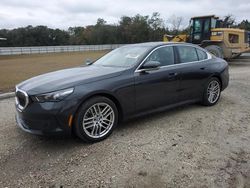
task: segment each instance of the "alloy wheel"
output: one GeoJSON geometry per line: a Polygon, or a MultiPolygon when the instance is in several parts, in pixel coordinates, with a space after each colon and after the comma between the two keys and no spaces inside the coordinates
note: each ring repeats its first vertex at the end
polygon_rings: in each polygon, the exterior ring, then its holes
{"type": "Polygon", "coordinates": [[[211,104],[216,103],[220,95],[220,85],[218,81],[216,80],[214,80],[210,82],[208,86],[207,91],[208,100],[211,104]]]}
{"type": "Polygon", "coordinates": [[[108,134],[112,127],[113,127],[115,119],[115,115],[114,111],[110,105],[106,103],[102,102],[101,103],[97,103],[88,108],[85,113],[83,119],[82,124],[84,132],[90,137],[93,138],[99,138],[103,137],[107,134],[108,134]]]}

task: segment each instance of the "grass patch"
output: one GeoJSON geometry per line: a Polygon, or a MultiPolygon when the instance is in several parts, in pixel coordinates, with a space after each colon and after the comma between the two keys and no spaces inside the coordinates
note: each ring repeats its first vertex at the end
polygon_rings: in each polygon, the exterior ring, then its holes
{"type": "Polygon", "coordinates": [[[40,54],[22,55],[0,56],[0,92],[4,92],[13,91],[16,84],[20,83],[22,81],[35,76],[45,73],[62,69],[66,68],[75,67],[84,64],[85,60],[89,58],[93,60],[97,59],[109,51],[90,51],[88,52],[83,52],[61,53],[40,54]]]}

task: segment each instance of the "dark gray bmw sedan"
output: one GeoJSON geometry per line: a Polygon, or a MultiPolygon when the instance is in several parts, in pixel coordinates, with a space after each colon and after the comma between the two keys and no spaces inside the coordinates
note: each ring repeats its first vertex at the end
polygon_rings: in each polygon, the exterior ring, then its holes
{"type": "Polygon", "coordinates": [[[183,104],[199,102],[204,105],[209,106],[215,105],[218,101],[221,93],[228,85],[229,80],[228,65],[226,61],[222,59],[214,57],[205,50],[195,45],[183,43],[172,43],[154,42],[152,43],[143,43],[124,46],[110,52],[88,66],[72,68],[49,73],[35,77],[21,83],[16,86],[16,121],[20,128],[27,132],[40,135],[48,135],[65,134],[69,135],[73,132],[78,136],[85,141],[92,142],[103,140],[109,136],[119,122],[134,117],[175,107],[183,104]]]}

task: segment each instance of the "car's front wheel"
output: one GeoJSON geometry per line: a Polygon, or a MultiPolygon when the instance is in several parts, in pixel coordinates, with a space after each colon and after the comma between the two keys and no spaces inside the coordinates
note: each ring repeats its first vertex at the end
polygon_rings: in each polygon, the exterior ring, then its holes
{"type": "Polygon", "coordinates": [[[218,78],[214,77],[212,77],[207,83],[205,87],[205,88],[203,96],[203,104],[207,106],[210,106],[215,105],[218,101],[220,97],[221,93],[221,84],[218,78]]]}
{"type": "Polygon", "coordinates": [[[105,97],[101,96],[97,96],[90,99],[83,103],[78,112],[76,116],[75,123],[75,131],[78,137],[79,137],[85,141],[90,142],[97,142],[102,140],[106,138],[110,135],[117,124],[118,122],[118,112],[116,106],[113,101],[105,97]]]}

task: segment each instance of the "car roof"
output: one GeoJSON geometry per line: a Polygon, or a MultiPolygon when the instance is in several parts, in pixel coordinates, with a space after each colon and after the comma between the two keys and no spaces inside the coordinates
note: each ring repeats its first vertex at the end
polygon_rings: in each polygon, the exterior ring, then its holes
{"type": "Polygon", "coordinates": [[[143,43],[129,44],[124,46],[129,47],[137,46],[140,47],[138,46],[143,47],[149,47],[153,48],[164,45],[180,44],[187,44],[192,46],[196,46],[197,45],[193,45],[189,43],[179,42],[145,42],[147,43],[143,43]]]}
{"type": "Polygon", "coordinates": [[[206,49],[203,48],[198,45],[190,43],[184,42],[144,42],[146,43],[142,43],[128,44],[121,47],[147,47],[149,51],[150,51],[158,47],[167,45],[171,45],[175,44],[176,46],[176,44],[181,46],[181,45],[185,46],[189,46],[200,49],[206,52],[207,52],[206,49]]]}

